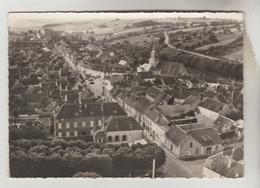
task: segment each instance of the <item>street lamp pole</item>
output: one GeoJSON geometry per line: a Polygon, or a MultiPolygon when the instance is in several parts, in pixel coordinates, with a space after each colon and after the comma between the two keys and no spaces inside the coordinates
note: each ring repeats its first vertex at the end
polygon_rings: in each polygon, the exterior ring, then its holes
{"type": "Polygon", "coordinates": [[[152,173],[152,179],[156,178],[155,177],[155,164],[156,160],[154,158],[153,160],[152,173]]]}

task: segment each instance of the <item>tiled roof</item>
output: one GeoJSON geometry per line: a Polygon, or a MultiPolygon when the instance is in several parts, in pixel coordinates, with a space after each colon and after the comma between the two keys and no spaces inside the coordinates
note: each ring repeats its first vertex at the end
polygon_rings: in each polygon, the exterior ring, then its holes
{"type": "Polygon", "coordinates": [[[101,116],[122,116],[126,115],[126,114],[122,108],[116,103],[91,103],[87,104],[81,104],[83,105],[75,104],[64,104],[61,109],[57,116],[57,119],[70,119],[86,117],[101,116]]]}
{"type": "Polygon", "coordinates": [[[152,102],[144,96],[140,98],[134,106],[135,110],[141,113],[144,113],[152,104],[152,102]]]}
{"type": "Polygon", "coordinates": [[[200,98],[197,96],[191,95],[189,96],[188,96],[182,104],[187,104],[191,105],[195,103],[200,101],[200,98]]]}
{"type": "Polygon", "coordinates": [[[242,147],[237,147],[239,148],[235,148],[228,150],[224,151],[223,154],[225,156],[231,156],[233,160],[238,161],[239,161],[243,160],[244,156],[244,151],[242,147]]]}
{"type": "Polygon", "coordinates": [[[156,100],[159,100],[164,96],[165,92],[163,90],[156,87],[150,87],[150,89],[149,87],[146,93],[146,94],[156,100]]]}
{"type": "Polygon", "coordinates": [[[183,74],[188,74],[188,72],[183,64],[179,63],[169,62],[161,62],[158,67],[159,67],[160,73],[160,74],[164,75],[175,76],[183,74]]]}
{"type": "Polygon", "coordinates": [[[214,129],[221,132],[225,130],[226,129],[230,129],[233,124],[233,121],[230,119],[220,115],[221,116],[217,116],[219,117],[214,121],[213,126],[214,129]]]}
{"type": "Polygon", "coordinates": [[[221,139],[217,132],[212,128],[204,128],[200,129],[195,129],[188,132],[189,136],[190,135],[196,140],[203,146],[209,146],[221,144],[221,139]]]}
{"type": "Polygon", "coordinates": [[[138,77],[141,79],[150,79],[154,78],[154,76],[152,72],[138,72],[138,77]]]}
{"type": "Polygon", "coordinates": [[[165,85],[178,85],[178,82],[175,77],[169,76],[162,76],[162,79],[165,85]]]}
{"type": "Polygon", "coordinates": [[[227,103],[227,101],[224,95],[220,94],[217,95],[212,99],[218,102],[227,103]]]}
{"type": "Polygon", "coordinates": [[[125,99],[125,103],[130,106],[133,107],[135,105],[139,98],[138,96],[134,94],[132,94],[128,95],[125,99]]]}
{"type": "Polygon", "coordinates": [[[217,173],[225,177],[230,178],[236,178],[243,177],[244,171],[244,165],[236,161],[241,161],[243,158],[243,149],[241,148],[235,148],[237,149],[233,149],[226,151],[222,154],[221,153],[215,156],[211,157],[207,159],[204,165],[208,168],[217,173]],[[234,159],[233,155],[232,157],[231,155],[236,151],[237,151],[240,153],[238,158],[237,159],[239,160],[234,159]],[[230,166],[227,164],[231,163],[230,166]]]}
{"type": "Polygon", "coordinates": [[[164,129],[166,131],[168,131],[169,127],[168,125],[169,123],[164,117],[160,117],[160,112],[153,107],[151,107],[145,111],[145,116],[146,116],[151,120],[156,123],[157,123],[157,125],[164,129]]]}
{"type": "Polygon", "coordinates": [[[218,102],[214,100],[209,98],[205,98],[200,105],[202,107],[215,112],[219,112],[224,106],[226,104],[219,102],[218,102]]]}
{"type": "Polygon", "coordinates": [[[165,116],[170,118],[177,117],[181,115],[185,114],[193,110],[193,108],[189,105],[181,105],[178,104],[174,105],[158,105],[158,107],[165,116]]]}
{"type": "Polygon", "coordinates": [[[110,119],[106,127],[106,132],[123,131],[140,130],[142,130],[141,126],[138,123],[133,117],[114,117],[110,119]]]}
{"type": "Polygon", "coordinates": [[[166,137],[170,140],[175,144],[178,145],[180,144],[186,139],[187,135],[185,132],[178,128],[174,126],[172,126],[166,133],[166,137]]]}

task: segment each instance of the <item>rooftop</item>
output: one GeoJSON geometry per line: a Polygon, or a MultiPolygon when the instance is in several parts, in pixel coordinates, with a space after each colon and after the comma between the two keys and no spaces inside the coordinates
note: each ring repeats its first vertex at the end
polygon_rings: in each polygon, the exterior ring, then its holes
{"type": "Polygon", "coordinates": [[[114,117],[109,120],[109,121],[106,128],[106,132],[123,131],[140,130],[142,130],[141,126],[138,123],[133,117],[114,117]]]}
{"type": "Polygon", "coordinates": [[[171,62],[161,62],[158,67],[159,67],[160,73],[160,74],[165,75],[172,76],[183,75],[188,74],[188,72],[183,64],[179,63],[171,62]]]}
{"type": "Polygon", "coordinates": [[[200,106],[207,109],[215,112],[219,112],[224,106],[226,104],[219,102],[218,102],[214,100],[209,98],[205,98],[200,104],[200,106]]]}
{"type": "Polygon", "coordinates": [[[86,117],[105,116],[125,116],[126,114],[122,108],[116,103],[90,103],[86,104],[86,103],[81,105],[79,104],[64,104],[61,109],[57,116],[57,119],[67,119],[82,118],[86,117]]]}
{"type": "Polygon", "coordinates": [[[201,129],[195,129],[188,131],[189,136],[190,135],[196,140],[203,146],[208,146],[221,144],[222,142],[220,137],[216,131],[212,128],[203,128],[201,129]]]}

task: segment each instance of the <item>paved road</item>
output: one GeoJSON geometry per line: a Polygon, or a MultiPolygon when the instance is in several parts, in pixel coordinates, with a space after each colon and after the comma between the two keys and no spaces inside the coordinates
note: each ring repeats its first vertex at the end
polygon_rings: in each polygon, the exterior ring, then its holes
{"type": "Polygon", "coordinates": [[[164,43],[169,47],[176,50],[191,54],[193,55],[202,57],[214,60],[219,60],[221,59],[210,56],[202,54],[195,52],[190,51],[178,48],[175,48],[177,47],[171,45],[169,42],[169,37],[167,32],[164,32],[165,39],[164,43]]]}
{"type": "Polygon", "coordinates": [[[202,177],[202,172],[203,164],[205,160],[201,160],[187,161],[183,161],[178,159],[172,154],[169,151],[165,149],[166,155],[166,163],[165,165],[167,169],[167,172],[166,177],[184,177],[188,178],[193,177],[202,177]]]}
{"type": "MultiPolygon", "coordinates": [[[[189,161],[182,161],[178,159],[172,154],[167,150],[165,148],[166,156],[166,163],[165,165],[167,169],[167,172],[166,177],[187,177],[185,178],[194,177],[201,177],[202,173],[202,165],[204,161],[203,160],[189,161]]],[[[85,74],[82,74],[85,79],[87,85],[94,94],[96,96],[101,96],[103,91],[102,88],[104,85],[105,80],[101,78],[96,79],[92,79],[94,80],[94,84],[90,84],[90,83],[91,82],[86,79],[85,74]]],[[[80,71],[82,73],[84,72],[84,69],[78,69],[73,62],[66,54],[62,53],[65,58],[67,63],[76,71],[80,71]]]]}

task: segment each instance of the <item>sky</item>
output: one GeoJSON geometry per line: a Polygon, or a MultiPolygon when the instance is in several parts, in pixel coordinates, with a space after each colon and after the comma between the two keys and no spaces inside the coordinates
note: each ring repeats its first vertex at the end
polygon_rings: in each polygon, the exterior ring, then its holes
{"type": "Polygon", "coordinates": [[[19,25],[29,24],[28,22],[36,24],[34,25],[46,24],[47,22],[51,23],[59,21],[61,22],[70,21],[79,21],[95,19],[114,19],[118,18],[123,19],[151,19],[168,18],[187,17],[191,18],[202,17],[204,16],[208,18],[232,19],[239,20],[243,20],[243,13],[215,13],[207,12],[199,13],[175,12],[159,13],[161,12],[151,13],[99,13],[101,12],[83,13],[70,12],[62,13],[55,13],[51,12],[47,13],[44,13],[9,13],[8,20],[9,26],[14,27],[19,27],[19,25]]]}

